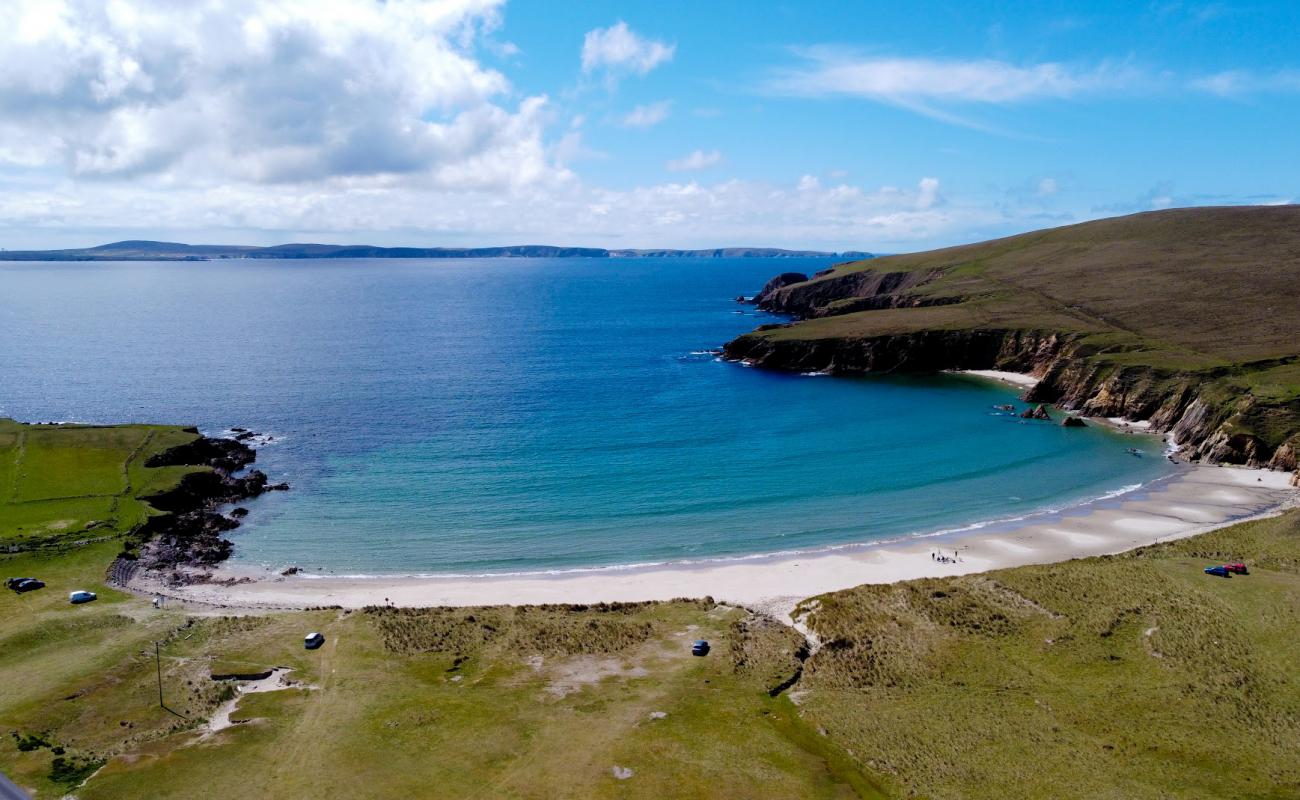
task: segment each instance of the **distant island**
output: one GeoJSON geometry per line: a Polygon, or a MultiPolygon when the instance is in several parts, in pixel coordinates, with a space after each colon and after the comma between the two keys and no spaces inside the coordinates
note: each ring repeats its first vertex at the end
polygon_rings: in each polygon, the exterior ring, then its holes
{"type": "Polygon", "coordinates": [[[471,248],[428,248],[296,243],[263,247],[235,245],[201,245],[141,240],[128,240],[88,248],[49,250],[0,250],[0,261],[197,261],[229,259],[446,258],[546,257],[551,258],[651,258],[674,257],[697,258],[812,258],[833,257],[855,260],[871,258],[871,253],[859,251],[836,252],[750,247],[730,247],[688,250],[674,249],[615,249],[529,245],[471,248]]]}

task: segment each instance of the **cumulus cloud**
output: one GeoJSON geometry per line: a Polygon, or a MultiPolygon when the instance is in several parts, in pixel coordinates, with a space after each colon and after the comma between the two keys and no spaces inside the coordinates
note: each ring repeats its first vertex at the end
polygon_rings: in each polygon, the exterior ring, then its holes
{"type": "Polygon", "coordinates": [[[661,101],[649,104],[635,106],[632,111],[625,115],[619,123],[625,127],[638,128],[652,127],[667,119],[670,113],[671,101],[661,101]]]}
{"type": "Polygon", "coordinates": [[[592,72],[603,69],[613,72],[627,72],[644,75],[659,65],[672,59],[676,46],[643,37],[630,29],[623,20],[612,26],[588,31],[585,36],[581,54],[583,72],[592,72]]]}
{"type": "Polygon", "coordinates": [[[16,0],[0,33],[0,160],[19,166],[57,168],[77,177],[105,179],[148,177],[265,183],[407,175],[454,188],[530,182],[553,172],[542,141],[546,99],[534,96],[507,103],[512,89],[504,76],[474,58],[474,43],[499,24],[499,0],[457,0],[450,2],[339,0],[239,0],[157,4],[138,0],[16,0]]]}
{"type": "Polygon", "coordinates": [[[916,207],[921,210],[926,210],[942,203],[943,199],[939,192],[940,181],[936,178],[930,177],[924,177],[919,181],[916,202],[916,207]]]}
{"type": "Polygon", "coordinates": [[[709,151],[696,150],[684,157],[667,161],[666,168],[671,171],[693,171],[705,169],[721,162],[723,156],[719,150],[714,149],[709,151]]]}

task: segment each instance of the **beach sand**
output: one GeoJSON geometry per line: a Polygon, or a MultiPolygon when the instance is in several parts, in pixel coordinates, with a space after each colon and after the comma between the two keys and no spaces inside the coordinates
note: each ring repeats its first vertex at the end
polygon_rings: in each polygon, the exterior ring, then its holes
{"type": "Polygon", "coordinates": [[[231,585],[212,582],[170,588],[147,576],[133,580],[130,589],[147,594],[159,593],[195,607],[238,610],[287,609],[334,605],[350,608],[388,604],[413,607],[636,601],[711,596],[719,601],[761,609],[787,621],[789,613],[802,598],[868,583],[885,583],[924,577],[954,575],[1118,552],[1161,541],[1189,536],[1242,520],[1275,514],[1300,503],[1300,491],[1289,486],[1289,474],[1244,468],[1184,465],[1176,473],[1130,494],[1012,522],[953,533],[802,553],[663,565],[515,575],[346,577],[281,576],[271,572],[221,568],[213,578],[231,585]],[[937,561],[937,553],[957,560],[937,561]]]}
{"type": "Polygon", "coordinates": [[[960,373],[994,380],[1024,388],[1030,388],[1036,385],[1039,379],[1029,374],[1024,373],[996,370],[961,370],[960,373]]]}

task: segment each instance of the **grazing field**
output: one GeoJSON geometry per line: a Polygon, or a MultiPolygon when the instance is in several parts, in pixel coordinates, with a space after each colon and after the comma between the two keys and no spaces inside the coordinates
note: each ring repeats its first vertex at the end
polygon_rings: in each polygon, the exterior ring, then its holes
{"type": "MultiPolygon", "coordinates": [[[[112,537],[58,541],[0,554],[4,574],[41,577],[49,586],[33,593],[0,593],[0,770],[40,798],[337,797],[641,797],[1284,798],[1300,792],[1300,511],[1118,556],[849,590],[806,600],[801,609],[820,646],[810,657],[805,637],[773,619],[707,599],[591,606],[320,610],[235,616],[212,609],[153,608],[148,601],[104,586],[104,574],[121,544],[112,537]],[[1203,575],[1205,563],[1244,560],[1252,574],[1225,579],[1203,575]],[[96,590],[98,601],[73,607],[66,600],[71,589],[96,590]],[[327,637],[321,649],[305,650],[302,637],[313,630],[327,637]],[[691,642],[702,637],[713,645],[707,657],[690,656],[691,642]]],[[[71,486],[91,486],[146,514],[141,487],[165,487],[179,472],[143,468],[140,457],[188,434],[172,428],[43,429],[41,460],[18,459],[11,439],[8,462],[58,515],[71,486]],[[83,448],[120,454],[79,459],[69,451],[83,448]],[[95,474],[83,481],[75,471],[82,462],[95,474]]],[[[12,520],[15,503],[8,493],[0,513],[12,520]]],[[[123,532],[132,517],[121,515],[108,530],[123,532]]],[[[22,531],[47,521],[28,513],[22,531]]]]}
{"type": "Polygon", "coordinates": [[[119,535],[139,524],[153,511],[140,499],[174,485],[191,467],[145,468],[144,463],[150,456],[196,438],[196,434],[171,426],[129,425],[125,426],[27,425],[0,418],[0,546],[25,548],[56,545],[63,542],[119,535]]]}

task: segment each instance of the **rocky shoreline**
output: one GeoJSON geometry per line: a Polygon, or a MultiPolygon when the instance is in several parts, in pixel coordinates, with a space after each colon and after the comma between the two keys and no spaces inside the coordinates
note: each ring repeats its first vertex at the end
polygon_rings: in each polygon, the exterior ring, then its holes
{"type": "MultiPolygon", "coordinates": [[[[764,332],[788,326],[767,324],[724,345],[723,357],[768,369],[848,375],[875,372],[938,372],[950,370],[1001,370],[1030,374],[1039,380],[1023,397],[1031,403],[1049,403],[1078,414],[1149,423],[1151,432],[1170,434],[1177,444],[1179,458],[1205,463],[1226,463],[1294,472],[1293,482],[1300,487],[1300,433],[1274,445],[1240,429],[1277,413],[1273,407],[1263,407],[1249,394],[1229,396],[1212,385],[1220,373],[1162,370],[1155,367],[1100,365],[1088,357],[1095,354],[1081,335],[1044,330],[995,329],[939,329],[877,336],[802,338],[764,336],[764,332]]],[[[800,318],[813,318],[863,310],[927,304],[908,292],[932,278],[926,274],[863,272],[810,283],[799,273],[785,273],[774,278],[750,301],[764,310],[800,318]]]]}
{"type": "Polygon", "coordinates": [[[225,514],[218,509],[273,491],[288,490],[288,483],[271,484],[264,471],[246,468],[256,460],[256,451],[245,442],[251,437],[235,438],[200,437],[152,457],[145,462],[146,467],[199,466],[210,469],[187,474],[170,490],[142,498],[163,514],[152,516],[128,536],[122,552],[109,570],[110,581],[124,586],[136,571],[142,569],[165,575],[169,583],[183,583],[195,580],[195,568],[200,571],[214,567],[231,555],[234,546],[223,534],[238,527],[248,510],[238,507],[225,514]]]}

